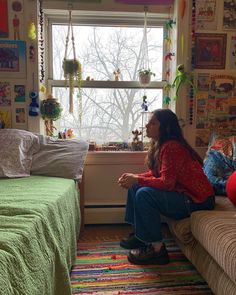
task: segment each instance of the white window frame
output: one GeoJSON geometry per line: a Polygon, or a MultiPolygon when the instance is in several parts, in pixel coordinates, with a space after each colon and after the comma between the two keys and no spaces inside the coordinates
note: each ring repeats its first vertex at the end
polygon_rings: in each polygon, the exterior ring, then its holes
{"type": "MultiPolygon", "coordinates": [[[[132,12],[115,12],[79,11],[72,11],[72,18],[73,24],[80,25],[97,25],[126,26],[143,27],[144,19],[144,13],[132,12]]],[[[52,50],[48,50],[52,47],[52,24],[59,24],[68,25],[68,11],[63,10],[59,11],[60,10],[45,9],[44,14],[47,25],[46,38],[48,46],[46,48],[46,59],[48,66],[45,72],[45,79],[47,88],[50,90],[54,87],[65,87],[65,80],[57,80],[53,79],[53,61],[52,50]]],[[[134,88],[139,89],[145,88],[138,81],[104,81],[100,80],[90,81],[83,80],[81,88],[113,88],[130,89],[134,88]]],[[[147,27],[163,27],[164,32],[163,37],[164,38],[166,31],[165,24],[168,19],[168,16],[164,14],[148,13],[147,22],[147,27]]],[[[165,81],[163,78],[165,71],[165,64],[163,61],[162,77],[162,81],[152,81],[149,85],[145,87],[147,89],[164,89],[165,81]]],[[[163,39],[163,59],[164,61],[165,49],[165,45],[163,39]]],[[[74,85],[76,88],[76,81],[74,81],[74,85]]]]}

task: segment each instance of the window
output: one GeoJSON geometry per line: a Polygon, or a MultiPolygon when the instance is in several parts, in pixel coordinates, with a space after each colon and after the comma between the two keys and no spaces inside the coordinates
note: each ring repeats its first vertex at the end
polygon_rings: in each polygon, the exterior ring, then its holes
{"type": "MultiPolygon", "coordinates": [[[[147,96],[148,112],[162,107],[163,89],[162,75],[163,71],[163,49],[164,19],[160,24],[154,16],[147,31],[148,44],[149,66],[156,75],[150,85],[144,89],[138,81],[138,72],[142,64],[142,53],[140,49],[143,36],[143,15],[126,17],[115,15],[109,18],[97,18],[95,13],[73,16],[73,28],[75,41],[76,55],[82,65],[83,84],[82,82],[81,99],[75,88],[74,101],[74,113],[69,115],[69,90],[65,86],[62,65],[64,55],[67,30],[67,21],[65,17],[69,12],[65,12],[64,17],[47,15],[49,22],[48,45],[49,55],[49,77],[48,81],[54,97],[58,99],[63,107],[63,113],[61,119],[56,122],[58,132],[71,127],[77,136],[89,141],[93,141],[97,143],[118,142],[126,142],[131,141],[133,130],[142,128],[146,119],[141,107],[143,94],[147,96]],[[121,72],[119,81],[114,81],[114,73],[118,68],[121,72]],[[80,108],[82,111],[82,120],[79,119],[80,108]]],[[[72,58],[72,47],[70,41],[67,58],[72,58]]]]}

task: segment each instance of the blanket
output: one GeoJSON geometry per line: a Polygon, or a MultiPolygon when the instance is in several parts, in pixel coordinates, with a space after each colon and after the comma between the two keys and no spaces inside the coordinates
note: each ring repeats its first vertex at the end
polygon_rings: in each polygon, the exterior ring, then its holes
{"type": "Polygon", "coordinates": [[[71,295],[70,278],[70,270],[75,258],[76,250],[76,242],[79,230],[80,222],[80,216],[78,194],[75,181],[61,178],[40,176],[29,176],[31,177],[12,179],[0,179],[0,294],[9,295],[71,295]]]}

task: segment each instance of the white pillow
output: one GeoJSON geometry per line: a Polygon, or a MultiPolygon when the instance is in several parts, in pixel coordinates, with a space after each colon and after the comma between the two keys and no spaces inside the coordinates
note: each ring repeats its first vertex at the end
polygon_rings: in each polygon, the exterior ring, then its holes
{"type": "Polygon", "coordinates": [[[73,179],[81,182],[84,164],[88,149],[88,143],[82,140],[73,139],[73,140],[54,139],[49,137],[38,135],[40,142],[40,149],[33,157],[31,172],[32,175],[41,175],[59,177],[73,179]]]}
{"type": "Polygon", "coordinates": [[[30,170],[32,162],[32,158],[33,154],[39,150],[40,146],[38,137],[32,133],[28,131],[15,129],[0,129],[0,177],[9,177],[9,178],[30,176],[30,170]]]}

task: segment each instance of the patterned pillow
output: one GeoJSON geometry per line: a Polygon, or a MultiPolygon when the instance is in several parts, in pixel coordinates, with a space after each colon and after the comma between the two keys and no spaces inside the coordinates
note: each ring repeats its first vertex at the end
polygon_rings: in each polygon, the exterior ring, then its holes
{"type": "Polygon", "coordinates": [[[214,132],[213,132],[210,138],[209,146],[209,150],[216,150],[222,153],[224,156],[236,159],[236,136],[235,136],[231,134],[219,132],[218,133],[214,132]]]}
{"type": "Polygon", "coordinates": [[[15,129],[0,129],[0,173],[0,177],[7,177],[11,178],[16,177],[23,177],[30,176],[30,170],[32,162],[32,157],[34,153],[38,151],[40,146],[38,137],[32,133],[28,131],[15,129]]]}

